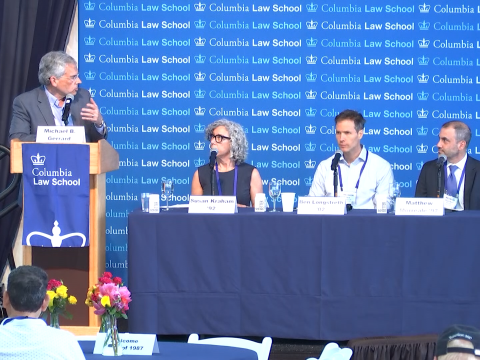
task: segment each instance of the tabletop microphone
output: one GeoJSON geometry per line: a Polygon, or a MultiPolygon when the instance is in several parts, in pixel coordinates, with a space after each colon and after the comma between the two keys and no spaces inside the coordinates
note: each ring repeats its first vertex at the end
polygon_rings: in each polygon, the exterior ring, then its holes
{"type": "Polygon", "coordinates": [[[442,154],[439,154],[437,159],[436,162],[438,168],[437,175],[437,198],[440,198],[441,196],[441,183],[442,167],[445,162],[447,159],[446,155],[442,154]]]}
{"type": "Polygon", "coordinates": [[[70,107],[72,102],[74,98],[74,95],[70,94],[67,94],[65,99],[64,110],[62,116],[62,120],[67,127],[68,123],[68,119],[70,112],[70,107]]]}
{"type": "Polygon", "coordinates": [[[212,148],[210,151],[209,165],[212,170],[215,165],[216,159],[218,150],[216,148],[212,148]]]}
{"type": "Polygon", "coordinates": [[[331,169],[332,171],[335,170],[341,157],[343,154],[344,153],[340,150],[337,150],[335,153],[334,158],[332,160],[331,169]]]}
{"type": "Polygon", "coordinates": [[[441,167],[447,159],[446,155],[442,154],[439,154],[438,158],[437,159],[436,163],[438,167],[441,167]]]}

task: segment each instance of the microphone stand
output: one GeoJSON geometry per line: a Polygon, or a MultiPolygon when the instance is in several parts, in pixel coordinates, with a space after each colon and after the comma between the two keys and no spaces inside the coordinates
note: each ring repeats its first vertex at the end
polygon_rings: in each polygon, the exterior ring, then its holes
{"type": "Polygon", "coordinates": [[[337,197],[338,195],[338,169],[336,165],[333,169],[333,174],[334,180],[333,178],[334,193],[334,197],[337,197]]]}
{"type": "Polygon", "coordinates": [[[215,173],[214,166],[211,166],[211,195],[215,195],[214,190],[215,173]]]}
{"type": "Polygon", "coordinates": [[[442,165],[438,165],[437,178],[437,198],[440,198],[441,186],[441,173],[442,165]]]}

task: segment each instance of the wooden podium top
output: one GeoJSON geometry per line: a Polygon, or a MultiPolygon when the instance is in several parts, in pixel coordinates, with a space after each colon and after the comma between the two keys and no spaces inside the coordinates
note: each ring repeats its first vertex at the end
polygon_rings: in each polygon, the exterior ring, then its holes
{"type": "MultiPolygon", "coordinates": [[[[99,174],[117,170],[119,167],[119,153],[105,140],[103,139],[95,143],[91,143],[79,144],[81,145],[90,146],[90,167],[89,174],[99,174]]],[[[22,144],[27,143],[33,143],[31,142],[23,142],[17,139],[12,139],[11,144],[11,151],[10,160],[11,158],[10,169],[11,173],[23,173],[22,144]]]]}

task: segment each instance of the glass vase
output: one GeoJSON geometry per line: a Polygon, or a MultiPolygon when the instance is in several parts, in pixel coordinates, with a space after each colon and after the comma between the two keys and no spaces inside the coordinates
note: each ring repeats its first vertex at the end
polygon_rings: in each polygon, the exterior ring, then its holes
{"type": "Polygon", "coordinates": [[[59,314],[57,313],[50,313],[50,327],[57,328],[59,329],[60,328],[59,321],[59,314]]]}
{"type": "Polygon", "coordinates": [[[119,334],[117,326],[117,317],[109,314],[104,314],[102,317],[102,327],[104,327],[106,334],[102,354],[104,356],[122,356],[122,350],[121,341],[119,337],[119,334]]]}

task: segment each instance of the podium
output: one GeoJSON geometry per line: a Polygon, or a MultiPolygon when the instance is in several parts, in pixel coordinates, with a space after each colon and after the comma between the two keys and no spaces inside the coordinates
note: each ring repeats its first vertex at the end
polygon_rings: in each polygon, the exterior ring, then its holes
{"type": "MultiPolygon", "coordinates": [[[[68,288],[69,295],[74,295],[78,301],[76,305],[70,305],[67,310],[73,314],[73,321],[61,318],[60,323],[61,328],[72,332],[77,335],[93,335],[97,333],[100,326],[100,317],[94,314],[93,308],[88,308],[84,303],[88,287],[96,283],[105,270],[105,237],[106,225],[105,221],[106,207],[106,173],[119,169],[119,153],[105,140],[101,140],[96,143],[86,143],[85,146],[90,146],[89,187],[90,200],[89,207],[89,247],[81,248],[48,248],[23,246],[23,264],[28,265],[34,265],[44,268],[50,278],[62,279],[68,288]],[[68,326],[63,326],[66,322],[68,326]]],[[[11,142],[11,163],[10,169],[11,173],[23,173],[22,147],[24,143],[14,138],[11,142]]]]}

